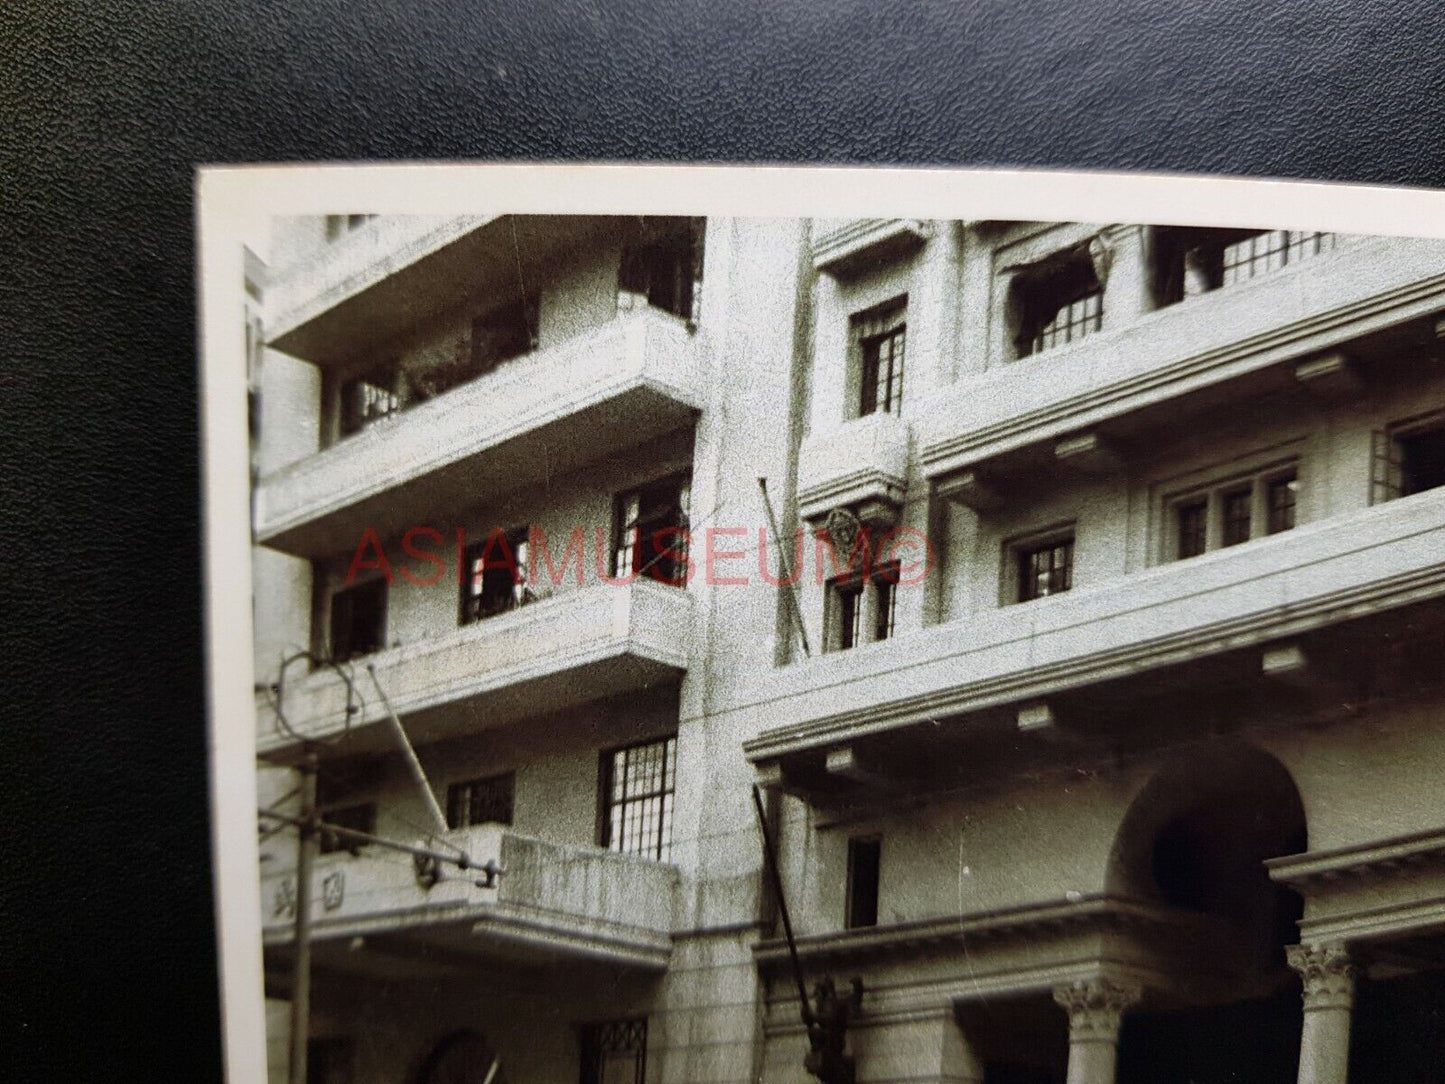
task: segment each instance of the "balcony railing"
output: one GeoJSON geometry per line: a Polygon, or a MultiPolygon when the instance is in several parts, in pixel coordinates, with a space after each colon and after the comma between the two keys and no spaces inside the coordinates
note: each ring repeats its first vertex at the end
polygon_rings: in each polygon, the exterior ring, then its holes
{"type": "MultiPolygon", "coordinates": [[[[367,668],[371,666],[391,705],[406,721],[411,738],[420,743],[565,708],[676,677],[688,667],[691,632],[691,596],[685,590],[641,579],[630,585],[601,585],[570,589],[512,611],[428,639],[383,651],[348,664],[363,708],[349,719],[351,748],[384,747],[386,715],[367,668]],[[466,711],[446,710],[465,703],[466,711]]],[[[282,727],[268,699],[258,704],[258,746],[264,753],[295,747],[299,738],[324,740],[348,728],[346,683],[331,669],[321,669],[285,684],[280,709],[293,735],[282,727]]]]}
{"type": "Polygon", "coordinates": [[[256,496],[256,534],[264,544],[300,555],[317,556],[354,551],[366,527],[386,538],[451,511],[565,472],[692,423],[702,402],[700,344],[680,318],[649,308],[628,314],[562,344],[532,353],[403,413],[379,419],[357,434],[260,480],[256,496]]]}
{"type": "Polygon", "coordinates": [[[776,673],[749,698],[767,704],[773,727],[744,746],[755,762],[843,746],[852,740],[939,719],[1024,703],[1078,688],[1303,634],[1331,624],[1445,596],[1445,491],[1432,491],[1202,556],[1119,577],[1096,587],[1078,584],[1069,592],[1034,602],[986,611],[871,646],[868,651],[826,655],[776,673]]]}
{"type": "Polygon", "coordinates": [[[1326,352],[1368,335],[1445,308],[1445,243],[1435,240],[1388,238],[1339,238],[1334,249],[1289,266],[1194,297],[1016,363],[997,365],[981,377],[966,379],[937,395],[916,423],[924,474],[936,479],[1168,400],[1326,352]]]}
{"type": "MultiPolygon", "coordinates": [[[[442,879],[426,887],[406,857],[363,850],[356,856],[343,852],[321,856],[315,864],[312,891],[313,937],[319,941],[386,935],[402,940],[421,933],[433,942],[448,935],[474,949],[500,948],[510,959],[522,954],[549,960],[588,959],[651,969],[664,968],[670,954],[676,869],[671,866],[588,847],[564,846],[524,837],[493,823],[450,833],[446,842],[462,849],[478,867],[493,861],[501,870],[492,887],[479,887],[480,874],[443,869],[442,879]]],[[[262,873],[263,935],[268,946],[283,946],[291,940],[297,887],[294,871],[286,869],[262,873]]]]}

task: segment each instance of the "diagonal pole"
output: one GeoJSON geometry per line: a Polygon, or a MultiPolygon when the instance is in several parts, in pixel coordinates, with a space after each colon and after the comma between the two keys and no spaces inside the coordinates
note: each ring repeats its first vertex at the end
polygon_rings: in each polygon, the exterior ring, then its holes
{"type": "Polygon", "coordinates": [[[800,1009],[803,1022],[811,1031],[814,1021],[793,933],[792,926],[771,837],[768,826],[759,788],[755,783],[752,788],[753,800],[762,836],[765,861],[775,895],[778,901],[794,977],[800,1000],[800,1009]]]}

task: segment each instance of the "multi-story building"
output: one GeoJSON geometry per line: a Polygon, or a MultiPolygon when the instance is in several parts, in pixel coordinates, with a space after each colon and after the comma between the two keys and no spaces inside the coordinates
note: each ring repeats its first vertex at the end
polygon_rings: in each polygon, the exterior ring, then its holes
{"type": "MultiPolygon", "coordinates": [[[[832,977],[848,1010],[847,1047],[859,1082],[1345,1081],[1430,1080],[1445,1055],[1445,696],[1436,661],[1445,621],[1445,243],[1290,231],[975,221],[717,219],[501,215],[449,219],[343,215],[280,222],[266,278],[255,495],[258,729],[264,804],[295,811],[296,764],[314,754],[322,821],[500,869],[493,877],[323,831],[313,879],[310,1081],[805,1081],[809,1038],[753,803],[761,795],[804,984],[832,977]]],[[[296,898],[296,833],[269,826],[261,862],[276,1079],[283,1079],[296,898]]]]}

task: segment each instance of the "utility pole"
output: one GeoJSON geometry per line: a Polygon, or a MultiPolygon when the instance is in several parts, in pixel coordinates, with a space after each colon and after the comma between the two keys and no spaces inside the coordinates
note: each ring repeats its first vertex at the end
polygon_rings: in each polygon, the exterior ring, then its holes
{"type": "Polygon", "coordinates": [[[309,1029],[311,972],[311,889],[312,869],[319,845],[319,818],[317,810],[317,788],[318,758],[314,747],[308,743],[299,769],[301,773],[301,807],[298,828],[298,849],[296,885],[294,939],[295,951],[291,1007],[289,1084],[306,1084],[309,1029]]]}

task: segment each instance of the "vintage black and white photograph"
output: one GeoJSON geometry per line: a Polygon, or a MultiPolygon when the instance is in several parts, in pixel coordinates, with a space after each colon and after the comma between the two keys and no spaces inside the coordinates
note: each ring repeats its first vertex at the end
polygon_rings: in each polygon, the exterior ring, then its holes
{"type": "Polygon", "coordinates": [[[1390,191],[1198,179],[888,171],[573,169],[560,189],[545,168],[455,167],[441,187],[425,166],[203,172],[201,201],[218,889],[231,1061],[265,1084],[1393,1084],[1439,1080],[1445,1035],[1445,201],[1413,217],[1390,191]]]}

